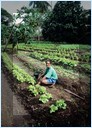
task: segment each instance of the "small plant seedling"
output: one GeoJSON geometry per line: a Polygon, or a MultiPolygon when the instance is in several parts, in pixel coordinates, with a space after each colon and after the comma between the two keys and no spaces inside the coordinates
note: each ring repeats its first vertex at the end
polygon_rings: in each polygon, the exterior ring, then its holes
{"type": "Polygon", "coordinates": [[[61,100],[57,100],[56,102],[56,106],[59,108],[66,109],[66,105],[67,106],[64,100],[62,98],[61,100]]]}
{"type": "Polygon", "coordinates": [[[44,103],[48,102],[48,99],[46,95],[44,94],[40,96],[39,101],[42,101],[40,102],[44,103]]]}
{"type": "Polygon", "coordinates": [[[54,105],[51,105],[50,108],[50,113],[52,113],[58,110],[58,107],[54,105]]]}
{"type": "Polygon", "coordinates": [[[30,85],[28,88],[29,92],[30,90],[34,96],[38,95],[38,92],[36,88],[34,87],[36,86],[30,85]]]}
{"type": "Polygon", "coordinates": [[[46,93],[46,94],[41,95],[39,99],[39,101],[41,101],[43,103],[47,103],[48,102],[51,97],[52,99],[52,95],[50,93],[46,93]]]}
{"type": "Polygon", "coordinates": [[[50,113],[52,113],[56,111],[60,108],[60,109],[63,108],[61,109],[66,109],[67,104],[65,102],[62,98],[61,100],[57,100],[56,103],[51,105],[50,108],[50,113]]]}
{"type": "Polygon", "coordinates": [[[48,99],[52,98],[52,95],[50,93],[46,93],[46,95],[48,99]]]}
{"type": "Polygon", "coordinates": [[[40,94],[45,94],[46,92],[46,88],[42,86],[41,86],[38,84],[35,86],[39,93],[40,94]]]}

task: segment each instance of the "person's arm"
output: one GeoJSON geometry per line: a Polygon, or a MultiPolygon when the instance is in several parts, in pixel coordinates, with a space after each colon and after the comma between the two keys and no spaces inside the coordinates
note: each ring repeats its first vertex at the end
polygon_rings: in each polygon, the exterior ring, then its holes
{"type": "Polygon", "coordinates": [[[46,76],[43,76],[42,78],[43,80],[46,79],[46,76]]]}
{"type": "Polygon", "coordinates": [[[39,74],[38,80],[42,77],[44,76],[44,72],[43,74],[39,74]]]}
{"type": "Polygon", "coordinates": [[[49,78],[50,78],[52,74],[52,70],[50,69],[45,75],[45,79],[46,77],[49,78]]]}

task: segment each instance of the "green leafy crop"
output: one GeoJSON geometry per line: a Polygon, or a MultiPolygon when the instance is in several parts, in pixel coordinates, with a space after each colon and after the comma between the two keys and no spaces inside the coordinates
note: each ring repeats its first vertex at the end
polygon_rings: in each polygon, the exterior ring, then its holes
{"type": "Polygon", "coordinates": [[[29,87],[28,85],[28,90],[32,92],[31,93],[35,96],[39,95],[38,94],[38,92],[36,88],[34,87],[36,86],[31,85],[29,87]]]}
{"type": "Polygon", "coordinates": [[[56,110],[63,108],[61,109],[66,109],[67,105],[63,99],[59,99],[61,100],[57,100],[56,103],[51,105],[50,108],[50,113],[52,113],[56,111],[58,111],[56,110]]]}
{"type": "Polygon", "coordinates": [[[38,84],[35,86],[39,93],[39,94],[43,94],[46,93],[46,88],[42,86],[41,86],[38,84]]]}
{"type": "Polygon", "coordinates": [[[64,100],[62,98],[61,100],[57,100],[56,102],[56,106],[59,108],[66,109],[66,105],[67,106],[64,100]]]}
{"type": "Polygon", "coordinates": [[[51,97],[52,99],[52,95],[50,93],[46,93],[46,94],[41,95],[39,99],[39,101],[41,101],[43,103],[47,103],[48,102],[51,97]]]}
{"type": "Polygon", "coordinates": [[[52,113],[58,110],[58,107],[54,105],[51,105],[50,108],[50,113],[52,113]]]}

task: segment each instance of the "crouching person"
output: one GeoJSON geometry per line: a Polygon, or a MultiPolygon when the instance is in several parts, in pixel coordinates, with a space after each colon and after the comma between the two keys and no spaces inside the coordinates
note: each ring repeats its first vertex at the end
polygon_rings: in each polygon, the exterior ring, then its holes
{"type": "Polygon", "coordinates": [[[49,60],[47,60],[46,63],[46,69],[44,74],[43,74],[38,77],[38,84],[39,84],[43,83],[41,84],[52,85],[49,87],[53,87],[55,84],[57,80],[58,79],[57,74],[55,70],[51,65],[51,61],[49,60]]]}

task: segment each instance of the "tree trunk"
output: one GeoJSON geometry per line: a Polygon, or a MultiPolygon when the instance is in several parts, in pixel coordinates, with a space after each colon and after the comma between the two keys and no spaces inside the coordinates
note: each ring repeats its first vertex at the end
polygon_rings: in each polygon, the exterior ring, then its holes
{"type": "Polygon", "coordinates": [[[6,40],[6,44],[5,47],[3,51],[5,52],[7,48],[8,44],[12,34],[13,28],[12,28],[11,32],[7,41],[6,40]]]}
{"type": "Polygon", "coordinates": [[[17,55],[18,53],[18,40],[17,42],[17,55]]]}

